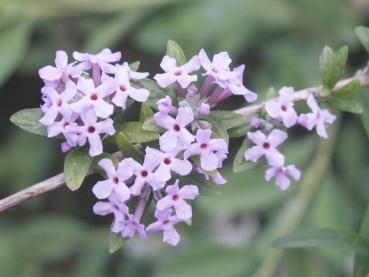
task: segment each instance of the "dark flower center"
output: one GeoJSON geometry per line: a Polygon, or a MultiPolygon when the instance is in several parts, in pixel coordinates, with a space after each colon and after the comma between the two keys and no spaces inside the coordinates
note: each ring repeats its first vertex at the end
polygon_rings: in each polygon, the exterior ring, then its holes
{"type": "Polygon", "coordinates": [[[177,201],[179,198],[180,197],[176,194],[172,196],[172,200],[175,201],[177,201]]]}
{"type": "Polygon", "coordinates": [[[219,72],[217,68],[213,67],[212,70],[214,73],[218,73],[219,72]]]}
{"type": "Polygon", "coordinates": [[[285,112],[286,110],[287,112],[287,106],[283,104],[281,106],[281,110],[285,112]]]}
{"type": "Polygon", "coordinates": [[[174,74],[175,76],[179,76],[183,73],[179,70],[178,70],[177,71],[176,70],[174,74]]]}
{"type": "Polygon", "coordinates": [[[63,127],[65,127],[69,125],[69,122],[65,122],[63,125],[63,127]]]}
{"type": "Polygon", "coordinates": [[[167,219],[163,221],[163,224],[169,224],[171,222],[167,219]]]}
{"type": "Polygon", "coordinates": [[[119,178],[118,177],[114,177],[113,180],[114,184],[118,184],[119,182],[119,178]]]}
{"type": "Polygon", "coordinates": [[[61,107],[63,103],[62,100],[59,99],[57,102],[57,106],[60,107],[61,107]]]}
{"type": "Polygon", "coordinates": [[[123,84],[121,86],[120,84],[120,89],[122,92],[126,92],[127,91],[127,87],[123,84]]]}
{"type": "Polygon", "coordinates": [[[206,143],[202,143],[200,146],[201,149],[206,149],[208,145],[206,143]]]}
{"type": "Polygon", "coordinates": [[[148,172],[146,170],[142,170],[144,171],[141,171],[141,176],[143,177],[147,177],[148,176],[148,172]]]}
{"type": "Polygon", "coordinates": [[[90,97],[90,99],[94,101],[98,99],[98,98],[97,94],[92,94],[90,97]]]}
{"type": "Polygon", "coordinates": [[[95,131],[95,127],[91,126],[89,127],[88,128],[88,132],[90,133],[94,133],[95,131]]]}
{"type": "Polygon", "coordinates": [[[167,165],[171,164],[171,159],[169,158],[165,158],[164,161],[165,164],[167,165]]]}
{"type": "Polygon", "coordinates": [[[270,144],[267,142],[266,141],[263,145],[264,150],[265,149],[269,149],[270,148],[270,144]]]}
{"type": "Polygon", "coordinates": [[[173,127],[176,132],[179,132],[180,130],[180,126],[177,124],[176,123],[173,127]]]}

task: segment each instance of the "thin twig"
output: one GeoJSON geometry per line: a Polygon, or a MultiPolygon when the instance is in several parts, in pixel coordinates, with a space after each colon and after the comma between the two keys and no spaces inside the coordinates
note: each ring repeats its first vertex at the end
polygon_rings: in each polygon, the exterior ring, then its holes
{"type": "MultiPolygon", "coordinates": [[[[18,192],[5,198],[0,201],[0,212],[4,211],[17,205],[29,199],[37,196],[46,192],[57,188],[61,186],[65,183],[64,178],[64,174],[62,173],[47,179],[18,192]]],[[[365,72],[365,74],[357,74],[351,78],[344,79],[338,82],[334,88],[333,91],[341,88],[348,83],[355,79],[360,80],[362,86],[369,86],[369,76],[366,75],[366,71],[364,70],[360,72],[365,72]]],[[[294,101],[306,100],[309,94],[313,93],[318,95],[322,90],[322,86],[315,86],[313,87],[307,88],[296,92],[294,95],[294,101]]],[[[265,103],[261,103],[246,107],[235,110],[234,112],[244,115],[250,115],[259,112],[265,103]]],[[[89,172],[90,175],[94,172],[89,172]]]]}

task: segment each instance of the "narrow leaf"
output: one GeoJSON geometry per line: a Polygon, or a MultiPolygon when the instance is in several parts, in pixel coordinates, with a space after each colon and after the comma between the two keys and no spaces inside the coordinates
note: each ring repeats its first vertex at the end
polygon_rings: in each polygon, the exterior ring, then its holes
{"type": "Polygon", "coordinates": [[[338,109],[346,112],[355,113],[363,113],[364,109],[362,103],[357,99],[347,99],[332,97],[328,97],[327,100],[329,104],[338,109]]]}
{"type": "Polygon", "coordinates": [[[274,241],[274,246],[280,248],[294,248],[317,247],[319,248],[324,247],[333,247],[345,250],[351,252],[369,256],[369,241],[362,236],[355,233],[343,231],[332,229],[317,229],[319,230],[303,231],[297,232],[287,236],[280,238],[274,241]]]}
{"type": "Polygon", "coordinates": [[[213,111],[211,115],[221,121],[224,126],[227,130],[233,128],[245,125],[249,122],[249,118],[246,116],[236,113],[232,111],[213,111]]]}
{"type": "Polygon", "coordinates": [[[167,44],[167,55],[175,59],[176,61],[177,67],[186,63],[186,57],[183,50],[182,49],[175,41],[171,40],[169,40],[167,44]]]}
{"type": "Polygon", "coordinates": [[[125,241],[125,239],[119,234],[114,233],[110,231],[109,240],[109,250],[110,254],[112,254],[118,250],[122,247],[125,241]]]}
{"type": "Polygon", "coordinates": [[[89,156],[86,152],[80,149],[75,149],[70,152],[67,155],[64,162],[64,174],[65,182],[69,189],[73,191],[79,189],[88,173],[88,172],[93,160],[93,158],[89,156]]]}
{"type": "Polygon", "coordinates": [[[122,132],[118,132],[115,136],[115,140],[118,147],[125,157],[131,157],[137,161],[139,162],[143,162],[144,158],[144,155],[135,148],[129,141],[126,135],[122,132]]]}
{"type": "Polygon", "coordinates": [[[326,46],[323,50],[320,57],[320,73],[323,84],[325,87],[332,88],[342,76],[344,73],[346,63],[348,54],[348,47],[343,47],[339,49],[339,50],[335,52],[330,48],[326,46]]]}
{"type": "Polygon", "coordinates": [[[144,122],[147,118],[152,117],[154,114],[153,110],[151,108],[148,104],[144,103],[142,103],[141,106],[139,120],[140,122],[144,122]]]}
{"type": "Polygon", "coordinates": [[[212,125],[212,136],[215,138],[221,138],[225,140],[228,145],[229,141],[229,137],[225,127],[221,120],[220,120],[215,117],[210,115],[202,118],[201,119],[208,122],[212,125]]]}
{"type": "Polygon", "coordinates": [[[341,88],[337,90],[334,91],[332,95],[333,97],[345,99],[350,99],[354,98],[358,95],[360,91],[361,85],[359,80],[353,80],[341,88]]]}
{"type": "Polygon", "coordinates": [[[13,124],[26,131],[32,133],[39,135],[46,136],[47,134],[46,127],[39,123],[39,121],[43,115],[43,113],[40,108],[33,108],[29,109],[24,109],[17,112],[13,114],[10,118],[10,120],[13,124]]]}
{"type": "Polygon", "coordinates": [[[236,154],[233,165],[233,172],[236,173],[237,173],[249,170],[255,167],[255,166],[259,163],[255,162],[246,161],[244,156],[247,149],[249,149],[251,144],[247,137],[245,138],[239,149],[236,154]]]}
{"type": "Polygon", "coordinates": [[[358,38],[363,45],[367,52],[369,53],[369,28],[362,26],[360,26],[355,28],[355,32],[358,38]]]}
{"type": "Polygon", "coordinates": [[[130,143],[134,144],[141,143],[149,142],[158,139],[160,135],[157,132],[144,130],[143,127],[143,123],[134,121],[132,122],[126,122],[122,124],[118,125],[117,130],[119,132],[121,132],[125,134],[130,143]]]}

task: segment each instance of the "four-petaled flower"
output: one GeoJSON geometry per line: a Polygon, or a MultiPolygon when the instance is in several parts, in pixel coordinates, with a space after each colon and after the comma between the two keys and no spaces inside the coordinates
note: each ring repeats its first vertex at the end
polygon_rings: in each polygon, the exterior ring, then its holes
{"type": "Polygon", "coordinates": [[[98,201],[93,207],[93,212],[98,215],[104,216],[109,214],[113,214],[115,218],[115,220],[120,219],[124,219],[124,217],[128,212],[128,208],[126,204],[120,201],[119,200],[115,194],[113,193],[108,197],[108,201],[98,201]]]}
{"type": "Polygon", "coordinates": [[[286,140],[288,136],[286,132],[277,129],[273,129],[267,137],[263,132],[259,131],[253,132],[248,132],[247,135],[250,140],[257,145],[252,147],[245,152],[245,160],[256,162],[260,157],[264,155],[271,166],[280,166],[284,164],[285,157],[277,150],[277,146],[278,146],[286,140]]]}
{"type": "Polygon", "coordinates": [[[266,181],[270,181],[274,176],[276,179],[276,185],[282,190],[287,190],[290,185],[290,181],[288,177],[286,176],[290,176],[297,181],[299,181],[301,174],[300,170],[295,167],[294,165],[291,165],[287,166],[283,166],[275,167],[271,168],[266,171],[265,176],[266,181]]]}
{"type": "Polygon", "coordinates": [[[228,88],[231,93],[235,95],[241,95],[249,102],[254,102],[257,98],[257,94],[251,91],[244,86],[243,81],[243,77],[245,66],[246,65],[241,65],[237,67],[232,71],[236,74],[235,77],[231,78],[226,81],[228,88]]]}
{"type": "Polygon", "coordinates": [[[275,119],[281,119],[285,127],[289,128],[295,125],[298,117],[296,112],[294,108],[294,104],[293,100],[294,90],[292,87],[284,87],[279,90],[279,97],[276,99],[268,101],[265,105],[265,109],[269,116],[275,119]]]}
{"type": "Polygon", "coordinates": [[[194,185],[186,185],[181,188],[178,187],[179,180],[176,180],[175,184],[166,187],[167,196],[161,199],[157,203],[157,209],[160,213],[173,207],[175,211],[178,218],[182,220],[189,220],[192,216],[192,207],[184,200],[191,200],[195,199],[198,195],[198,187],[194,185]]]}
{"type": "Polygon", "coordinates": [[[104,73],[113,74],[114,74],[115,70],[115,66],[110,63],[118,62],[121,58],[121,53],[119,52],[112,53],[110,49],[105,48],[98,53],[96,54],[81,53],[77,51],[74,51],[73,54],[74,59],[81,62],[80,64],[85,70],[90,69],[94,67],[94,66],[98,66],[104,73]]]}
{"type": "Polygon", "coordinates": [[[165,88],[176,82],[183,88],[187,88],[192,82],[197,81],[197,75],[190,75],[190,73],[199,69],[200,65],[199,59],[196,55],[189,61],[186,64],[179,66],[176,65],[176,60],[168,55],[164,56],[160,65],[161,67],[166,73],[158,74],[155,75],[154,78],[161,87],[165,88]]]}
{"type": "Polygon", "coordinates": [[[185,148],[189,146],[194,139],[194,137],[185,127],[194,120],[194,116],[191,108],[187,107],[179,107],[177,115],[175,119],[165,113],[159,112],[154,115],[155,122],[160,126],[168,130],[159,138],[160,148],[164,151],[172,151],[177,147],[181,147],[185,148]]]}
{"type": "Polygon", "coordinates": [[[316,100],[313,95],[309,95],[307,102],[308,105],[312,111],[311,113],[303,114],[300,115],[298,119],[298,123],[303,126],[309,130],[311,130],[315,127],[318,135],[324,138],[328,138],[328,134],[326,130],[325,123],[331,124],[335,121],[336,117],[336,116],[332,114],[326,109],[321,109],[317,103],[316,100]]]}
{"type": "Polygon", "coordinates": [[[137,221],[134,217],[133,215],[127,214],[128,219],[119,219],[115,221],[112,227],[112,232],[116,233],[120,233],[124,238],[132,238],[137,232],[141,239],[146,239],[147,237],[145,230],[145,226],[137,221]]]}
{"type": "Polygon", "coordinates": [[[184,158],[188,159],[190,156],[200,155],[200,162],[201,168],[207,171],[211,171],[216,169],[221,161],[220,154],[228,154],[228,146],[226,142],[222,139],[217,138],[211,139],[212,130],[206,130],[198,130],[196,137],[196,143],[191,144],[184,153],[184,158]]]}

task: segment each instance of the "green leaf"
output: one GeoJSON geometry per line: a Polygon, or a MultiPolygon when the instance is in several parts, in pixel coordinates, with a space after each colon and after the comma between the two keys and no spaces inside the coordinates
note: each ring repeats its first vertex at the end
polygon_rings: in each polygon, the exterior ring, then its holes
{"type": "Polygon", "coordinates": [[[332,96],[332,97],[327,98],[328,103],[334,107],[338,109],[346,112],[355,113],[363,113],[364,109],[362,103],[357,99],[349,99],[337,98],[332,96]]]}
{"type": "Polygon", "coordinates": [[[170,39],[167,43],[167,55],[175,59],[176,61],[177,66],[180,66],[186,63],[186,57],[183,50],[182,49],[175,41],[171,40],[170,39]]]}
{"type": "Polygon", "coordinates": [[[367,52],[369,53],[369,28],[362,26],[360,26],[355,28],[355,32],[358,38],[363,45],[367,52]]]}
{"type": "Polygon", "coordinates": [[[369,95],[367,91],[365,91],[359,96],[361,96],[362,102],[364,106],[364,110],[362,114],[361,115],[362,123],[368,137],[369,139],[369,95]]]}
{"type": "Polygon", "coordinates": [[[74,149],[67,154],[64,163],[64,174],[65,182],[69,189],[73,191],[79,189],[88,173],[93,160],[93,158],[89,156],[86,152],[81,149],[74,149]]]}
{"type": "Polygon", "coordinates": [[[225,140],[228,145],[229,141],[229,137],[225,127],[222,121],[215,117],[211,115],[208,116],[200,118],[202,120],[209,122],[212,126],[212,136],[215,138],[221,138],[225,140]]]}
{"type": "Polygon", "coordinates": [[[122,247],[126,239],[125,239],[119,234],[114,233],[110,231],[109,240],[109,250],[110,254],[112,254],[118,250],[122,247]]]}
{"type": "Polygon", "coordinates": [[[0,34],[0,58],[1,62],[0,71],[0,86],[4,83],[17,67],[18,65],[23,59],[26,53],[28,47],[28,43],[31,32],[32,22],[27,20],[21,23],[5,28],[0,34]]]}
{"type": "Polygon", "coordinates": [[[361,84],[359,80],[352,80],[352,81],[345,85],[341,88],[337,90],[335,90],[332,94],[333,97],[345,99],[350,99],[355,98],[359,94],[361,86],[361,84]]]}
{"type": "Polygon", "coordinates": [[[13,124],[26,131],[35,134],[45,136],[47,135],[46,127],[42,125],[39,121],[42,117],[43,113],[40,108],[32,108],[30,109],[24,109],[17,112],[13,114],[10,118],[10,120],[13,124]]]}
{"type": "Polygon", "coordinates": [[[217,110],[212,112],[212,116],[216,118],[220,121],[221,121],[224,126],[227,130],[233,128],[245,125],[249,122],[249,117],[236,113],[232,111],[221,111],[217,110]]]}
{"type": "MultiPolygon", "coordinates": [[[[357,277],[364,277],[368,276],[369,272],[369,257],[364,255],[356,255],[355,257],[354,276],[357,277]]],[[[362,220],[359,234],[363,236],[368,240],[369,240],[369,204],[368,204],[362,220]]]]}
{"type": "Polygon", "coordinates": [[[139,118],[139,121],[144,123],[147,118],[152,117],[153,117],[154,113],[150,106],[148,104],[144,103],[142,103],[141,106],[139,118]]]}
{"type": "Polygon", "coordinates": [[[137,71],[140,65],[140,61],[136,61],[130,64],[129,65],[130,69],[134,71],[137,71]]]}
{"type": "Polygon", "coordinates": [[[144,158],[144,155],[133,146],[129,141],[127,137],[123,132],[119,131],[115,136],[115,140],[118,147],[125,157],[131,157],[137,161],[139,162],[143,162],[144,158]]]}
{"type": "Polygon", "coordinates": [[[344,73],[346,63],[348,54],[348,47],[346,46],[341,48],[335,52],[330,48],[327,45],[323,50],[320,57],[320,73],[322,82],[325,87],[332,88],[342,76],[344,73]]]}
{"type": "Polygon", "coordinates": [[[249,142],[248,138],[245,138],[239,149],[236,154],[233,165],[233,172],[236,173],[237,173],[249,170],[255,167],[255,166],[259,163],[255,162],[246,161],[244,155],[247,149],[249,149],[251,145],[250,140],[249,142]]]}
{"type": "Polygon", "coordinates": [[[303,231],[299,231],[289,235],[279,238],[274,242],[274,246],[280,248],[294,248],[317,247],[333,247],[345,250],[351,252],[369,256],[369,241],[360,235],[351,232],[343,231],[332,229],[316,229],[318,230],[303,231]]]}
{"type": "Polygon", "coordinates": [[[130,143],[135,144],[143,143],[152,141],[158,139],[160,135],[156,132],[144,130],[143,127],[143,123],[141,122],[133,121],[131,122],[126,122],[118,125],[117,129],[119,133],[124,133],[130,143]]]}
{"type": "Polygon", "coordinates": [[[143,124],[142,128],[147,131],[158,132],[160,132],[161,128],[156,123],[153,116],[150,117],[146,118],[143,124]]]}
{"type": "Polygon", "coordinates": [[[163,98],[168,95],[169,92],[163,89],[154,81],[150,79],[146,78],[141,80],[136,80],[134,83],[136,87],[140,88],[144,88],[150,91],[149,99],[145,102],[155,109],[157,109],[156,105],[157,101],[163,98]]]}

